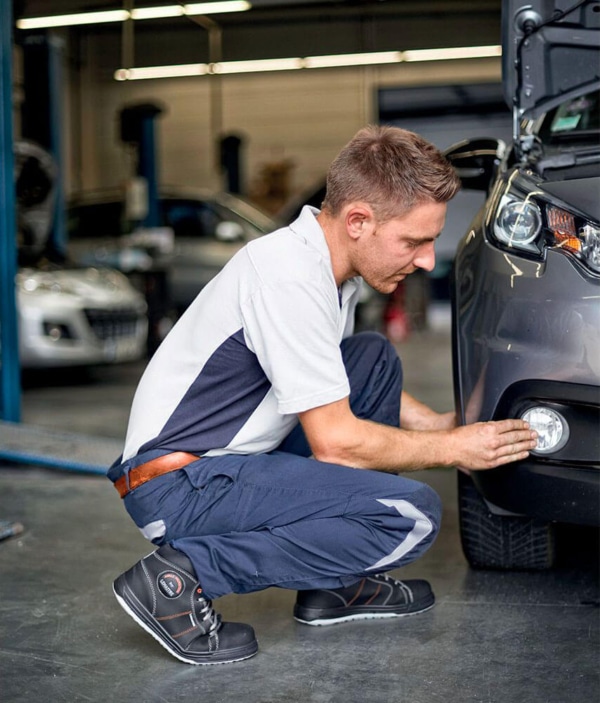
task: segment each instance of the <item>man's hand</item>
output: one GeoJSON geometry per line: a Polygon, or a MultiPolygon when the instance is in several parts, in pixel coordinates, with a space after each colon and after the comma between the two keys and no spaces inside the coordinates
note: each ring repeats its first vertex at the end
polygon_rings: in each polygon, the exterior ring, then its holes
{"type": "Polygon", "coordinates": [[[482,470],[494,468],[505,464],[525,459],[536,444],[537,433],[530,429],[526,422],[516,419],[509,419],[500,421],[482,422],[455,428],[451,433],[452,437],[451,442],[458,460],[457,465],[464,469],[475,470],[482,470]]]}

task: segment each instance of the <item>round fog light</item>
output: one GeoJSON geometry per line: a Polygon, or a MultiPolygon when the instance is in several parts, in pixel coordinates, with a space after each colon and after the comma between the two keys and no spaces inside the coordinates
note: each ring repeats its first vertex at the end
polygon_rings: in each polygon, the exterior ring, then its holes
{"type": "Polygon", "coordinates": [[[547,407],[536,406],[528,409],[522,414],[521,418],[525,421],[529,423],[531,429],[535,430],[538,434],[537,445],[533,452],[539,454],[548,454],[556,452],[563,448],[568,440],[569,436],[569,427],[564,417],[556,411],[547,407]]]}

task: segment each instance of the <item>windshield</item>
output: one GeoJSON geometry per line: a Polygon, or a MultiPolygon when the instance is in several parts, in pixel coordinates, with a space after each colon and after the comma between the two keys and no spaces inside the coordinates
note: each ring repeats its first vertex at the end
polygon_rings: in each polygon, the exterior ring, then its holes
{"type": "Polygon", "coordinates": [[[600,140],[600,91],[595,91],[567,101],[545,115],[540,128],[539,135],[542,141],[547,144],[551,144],[567,140],[580,140],[588,144],[598,144],[600,140]]]}

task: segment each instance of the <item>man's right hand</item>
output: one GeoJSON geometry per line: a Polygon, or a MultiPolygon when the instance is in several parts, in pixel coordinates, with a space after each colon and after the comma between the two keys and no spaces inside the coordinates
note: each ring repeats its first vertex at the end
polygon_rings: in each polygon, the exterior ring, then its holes
{"type": "Polygon", "coordinates": [[[531,430],[525,421],[517,419],[510,419],[498,421],[482,422],[458,427],[451,431],[452,438],[449,449],[458,459],[456,465],[469,470],[485,470],[495,468],[502,465],[525,459],[536,445],[537,432],[531,430]]]}

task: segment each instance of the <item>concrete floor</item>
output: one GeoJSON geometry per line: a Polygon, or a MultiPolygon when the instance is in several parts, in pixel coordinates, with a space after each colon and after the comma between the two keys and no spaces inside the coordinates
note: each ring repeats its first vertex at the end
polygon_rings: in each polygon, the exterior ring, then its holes
{"type": "MultiPolygon", "coordinates": [[[[111,590],[112,579],[152,549],[129,520],[114,489],[104,477],[5,463],[0,465],[0,518],[21,521],[26,531],[0,543],[0,701],[7,703],[41,701],[55,702],[168,703],[179,701],[259,703],[469,703],[593,703],[600,702],[598,548],[596,531],[565,529],[562,564],[550,573],[498,573],[469,570],[461,551],[458,533],[454,471],[434,470],[415,475],[438,490],[445,504],[444,525],[439,539],[423,559],[393,575],[429,578],[438,598],[435,609],[407,620],[357,622],[326,628],[309,628],[293,621],[291,614],[295,593],[274,589],[246,596],[227,596],[216,603],[224,618],[253,624],[261,647],[257,657],[232,665],[193,668],[172,658],[120,610],[111,590]]],[[[23,422],[42,427],[122,439],[129,405],[142,364],[82,372],[30,374],[24,379],[23,422]]],[[[439,410],[452,408],[449,336],[444,325],[416,334],[400,346],[410,391],[439,410]]]]}

